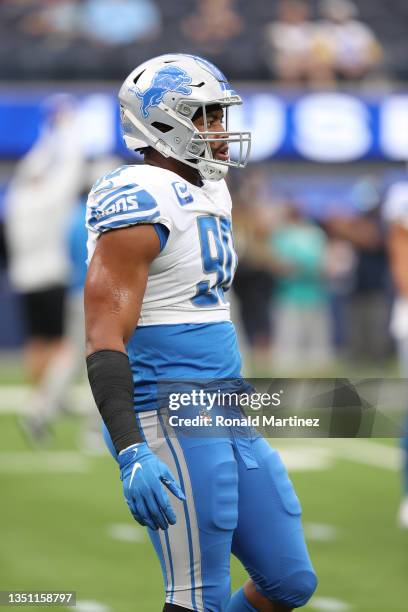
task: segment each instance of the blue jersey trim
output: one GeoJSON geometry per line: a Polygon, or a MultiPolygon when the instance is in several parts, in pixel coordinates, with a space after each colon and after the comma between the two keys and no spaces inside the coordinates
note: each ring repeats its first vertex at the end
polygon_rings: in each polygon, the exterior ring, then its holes
{"type": "Polygon", "coordinates": [[[158,236],[160,243],[160,252],[163,250],[166,245],[168,238],[170,233],[168,228],[162,224],[158,223],[154,223],[153,226],[158,236]]]}
{"type": "Polygon", "coordinates": [[[124,214],[120,215],[123,218],[119,220],[108,220],[105,224],[105,221],[102,221],[94,223],[90,223],[94,229],[102,232],[117,228],[126,227],[133,225],[149,223],[157,219],[160,215],[159,210],[153,214],[148,216],[135,217],[130,214],[128,217],[124,218],[124,214]]]}
{"type": "Polygon", "coordinates": [[[133,190],[123,190],[115,195],[115,197],[109,201],[108,205],[102,207],[100,205],[95,209],[93,209],[95,213],[95,217],[99,219],[104,218],[110,218],[111,216],[128,212],[132,212],[136,214],[157,208],[157,201],[146,191],[138,187],[133,190]]]}
{"type": "MultiPolygon", "coordinates": [[[[194,559],[192,543],[191,526],[189,512],[186,499],[183,503],[185,514],[186,523],[189,547],[190,567],[192,601],[193,609],[197,610],[195,598],[195,589],[194,566],[194,559]]],[[[185,494],[185,486],[179,461],[175,450],[165,426],[162,416],[158,412],[158,417],[167,443],[169,447],[176,465],[179,482],[184,494],[185,494]]],[[[174,580],[173,583],[173,590],[172,597],[174,594],[174,580]]]]}
{"type": "Polygon", "coordinates": [[[137,188],[140,187],[136,184],[134,183],[130,183],[128,184],[119,186],[119,187],[114,190],[109,190],[109,194],[108,192],[104,197],[100,199],[97,205],[97,208],[103,209],[104,207],[104,203],[111,198],[124,191],[137,188]]]}
{"type": "Polygon", "coordinates": [[[166,531],[165,529],[164,533],[167,551],[169,559],[170,572],[171,578],[170,602],[171,603],[173,603],[174,597],[174,574],[173,563],[170,544],[169,538],[167,529],[166,531]]]}

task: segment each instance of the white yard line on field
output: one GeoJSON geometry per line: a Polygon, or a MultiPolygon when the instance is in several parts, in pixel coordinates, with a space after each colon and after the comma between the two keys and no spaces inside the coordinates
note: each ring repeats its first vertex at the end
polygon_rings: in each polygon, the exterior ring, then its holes
{"type": "Polygon", "coordinates": [[[279,448],[279,453],[288,471],[309,471],[329,469],[333,464],[333,458],[329,449],[316,447],[316,448],[305,447],[300,444],[298,446],[285,448],[283,445],[279,448]]]}
{"type": "Polygon", "coordinates": [[[28,451],[24,451],[16,452],[13,451],[9,452],[0,452],[0,473],[19,473],[23,474],[34,473],[82,473],[86,472],[90,469],[89,462],[81,453],[73,451],[40,451],[36,452],[28,451]]]}
{"type": "Polygon", "coordinates": [[[117,540],[122,541],[137,543],[145,542],[147,539],[147,533],[146,529],[140,526],[126,523],[116,523],[108,526],[108,533],[110,537],[117,540]]]}
{"type": "MultiPolygon", "coordinates": [[[[23,414],[27,412],[31,395],[30,387],[26,385],[5,385],[0,387],[0,414],[23,414]]],[[[88,412],[94,408],[90,390],[88,384],[79,384],[73,386],[72,390],[69,395],[69,404],[67,408],[74,413],[84,413],[88,412]]]]}
{"type": "Polygon", "coordinates": [[[110,612],[110,608],[104,604],[91,600],[77,600],[75,607],[75,612],[110,612]]]}
{"type": "Polygon", "coordinates": [[[21,413],[25,412],[25,407],[27,402],[27,398],[29,394],[29,387],[21,385],[8,385],[0,387],[0,414],[16,413],[21,413]]]}
{"type": "Polygon", "coordinates": [[[347,603],[337,599],[329,597],[313,597],[309,604],[308,608],[322,612],[348,612],[352,610],[352,606],[347,603]]]}
{"type": "Polygon", "coordinates": [[[358,439],[347,440],[343,439],[318,440],[319,445],[323,442],[324,448],[330,448],[333,455],[338,458],[369,466],[395,471],[399,470],[401,466],[401,450],[398,446],[398,441],[395,439],[395,446],[390,446],[369,440],[358,439]]]}
{"type": "MultiPolygon", "coordinates": [[[[336,444],[332,445],[332,441],[327,441],[327,446],[312,448],[307,445],[290,446],[290,448],[285,448],[279,444],[279,452],[289,472],[324,470],[332,467],[336,459],[346,460],[363,465],[394,471],[398,471],[402,462],[400,449],[372,442],[359,440],[348,441],[343,444],[338,444],[336,439],[336,444]]],[[[85,472],[90,469],[88,457],[78,451],[5,451],[0,453],[0,473],[41,473],[85,472]]],[[[318,444],[323,444],[320,439],[318,444]]]]}
{"type": "MultiPolygon", "coordinates": [[[[335,459],[345,460],[364,465],[394,471],[399,470],[402,462],[401,457],[401,450],[398,446],[398,440],[395,440],[395,446],[388,446],[377,441],[373,441],[365,439],[337,439],[333,438],[329,439],[317,438],[319,439],[276,439],[270,440],[271,445],[280,452],[284,460],[286,456],[290,458],[290,453],[295,452],[302,456],[307,461],[309,454],[322,453],[321,457],[326,457],[329,468],[335,459]]],[[[290,462],[287,465],[290,472],[290,462]]]]}
{"type": "Polygon", "coordinates": [[[313,523],[307,522],[303,525],[307,540],[314,541],[324,542],[333,541],[338,539],[340,531],[337,527],[329,524],[313,523]]]}

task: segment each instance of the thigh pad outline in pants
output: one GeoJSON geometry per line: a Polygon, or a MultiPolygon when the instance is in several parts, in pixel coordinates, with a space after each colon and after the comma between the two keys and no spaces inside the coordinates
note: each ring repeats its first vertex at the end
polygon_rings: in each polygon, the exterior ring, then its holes
{"type": "Polygon", "coordinates": [[[254,456],[258,463],[259,469],[247,470],[242,461],[238,461],[239,495],[239,522],[233,538],[232,552],[243,564],[254,581],[259,592],[272,601],[276,601],[291,608],[304,606],[313,593],[317,585],[317,579],[308,554],[301,523],[301,507],[293,487],[278,453],[269,446],[265,439],[258,437],[252,444],[254,456]]]}

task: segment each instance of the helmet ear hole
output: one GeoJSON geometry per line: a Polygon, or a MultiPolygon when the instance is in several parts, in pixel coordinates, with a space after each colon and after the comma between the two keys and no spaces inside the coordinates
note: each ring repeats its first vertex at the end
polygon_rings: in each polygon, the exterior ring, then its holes
{"type": "Polygon", "coordinates": [[[163,133],[166,133],[174,129],[173,126],[157,121],[151,123],[152,127],[156,128],[158,130],[163,133]]]}

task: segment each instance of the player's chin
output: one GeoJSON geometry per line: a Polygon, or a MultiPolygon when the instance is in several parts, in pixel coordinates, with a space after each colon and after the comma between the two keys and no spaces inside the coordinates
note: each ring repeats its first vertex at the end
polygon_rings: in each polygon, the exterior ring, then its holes
{"type": "Polygon", "coordinates": [[[230,160],[229,153],[228,151],[224,152],[221,152],[219,151],[214,154],[214,158],[217,160],[227,162],[230,160]]]}

